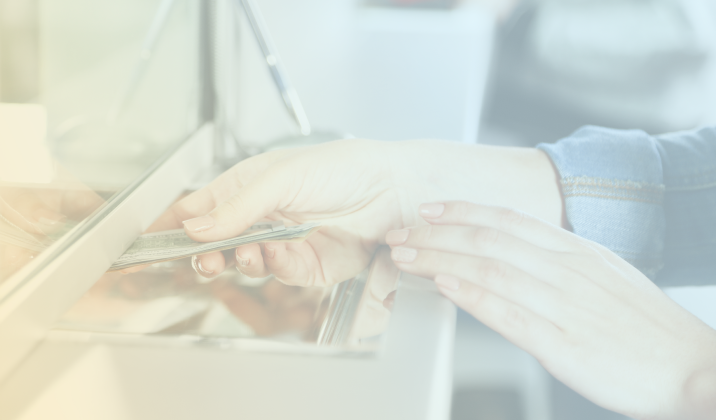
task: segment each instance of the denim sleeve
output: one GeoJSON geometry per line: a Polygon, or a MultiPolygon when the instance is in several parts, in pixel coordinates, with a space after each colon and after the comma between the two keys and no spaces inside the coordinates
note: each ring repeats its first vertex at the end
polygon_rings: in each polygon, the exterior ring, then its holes
{"type": "Polygon", "coordinates": [[[548,154],[559,172],[565,202],[567,219],[576,234],[606,246],[660,284],[702,284],[716,282],[716,128],[709,128],[660,136],[651,136],[640,130],[617,130],[588,126],[579,130],[569,137],[554,144],[541,144],[537,147],[548,154]]]}

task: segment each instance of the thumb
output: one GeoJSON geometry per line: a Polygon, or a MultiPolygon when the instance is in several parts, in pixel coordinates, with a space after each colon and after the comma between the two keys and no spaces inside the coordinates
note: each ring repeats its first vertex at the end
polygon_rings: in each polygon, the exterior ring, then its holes
{"type": "Polygon", "coordinates": [[[252,225],[278,209],[282,200],[286,198],[289,185],[288,181],[290,177],[265,172],[245,185],[234,195],[219,205],[207,215],[184,221],[184,228],[188,236],[199,242],[208,242],[228,239],[236,236],[243,232],[252,225]]]}

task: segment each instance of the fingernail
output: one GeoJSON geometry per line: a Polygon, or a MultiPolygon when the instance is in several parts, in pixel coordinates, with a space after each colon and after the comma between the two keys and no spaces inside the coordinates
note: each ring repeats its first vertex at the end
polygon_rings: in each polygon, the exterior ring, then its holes
{"type": "Polygon", "coordinates": [[[451,291],[455,291],[459,290],[460,284],[460,280],[452,276],[439,274],[435,278],[435,282],[438,287],[444,289],[451,291]]]}
{"type": "Polygon", "coordinates": [[[184,226],[186,230],[197,233],[207,231],[215,226],[215,222],[212,216],[208,215],[203,216],[183,221],[184,226]]]}
{"type": "Polygon", "coordinates": [[[275,257],[275,249],[266,244],[264,247],[266,257],[270,259],[275,257]]]}
{"type": "Polygon", "coordinates": [[[400,245],[406,242],[408,237],[410,233],[410,229],[403,229],[401,230],[395,230],[389,231],[386,235],[386,243],[389,245],[400,245]]]}
{"type": "Polygon", "coordinates": [[[436,218],[440,217],[443,213],[445,208],[445,205],[441,203],[431,203],[427,204],[421,204],[419,207],[419,213],[422,217],[431,218],[436,218]]]}
{"type": "Polygon", "coordinates": [[[250,259],[246,259],[242,258],[237,255],[236,258],[237,264],[240,266],[245,267],[249,265],[250,261],[250,259]]]}
{"type": "Polygon", "coordinates": [[[201,261],[198,257],[199,256],[193,256],[192,259],[192,266],[198,273],[203,274],[210,275],[214,273],[214,271],[210,271],[203,268],[201,261]]]}
{"type": "Polygon", "coordinates": [[[417,250],[412,248],[402,247],[396,247],[391,252],[391,257],[394,261],[408,263],[412,262],[416,259],[417,255],[417,250]]]}

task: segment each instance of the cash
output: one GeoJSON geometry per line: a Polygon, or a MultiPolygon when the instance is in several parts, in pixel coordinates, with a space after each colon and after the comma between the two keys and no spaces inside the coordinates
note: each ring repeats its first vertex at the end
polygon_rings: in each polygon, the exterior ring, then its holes
{"type": "Polygon", "coordinates": [[[237,237],[213,242],[197,242],[188,237],[182,229],[140,235],[120,258],[113,263],[108,271],[116,271],[140,265],[151,264],[235,248],[239,246],[256,243],[271,242],[302,241],[318,229],[320,225],[315,223],[287,227],[281,222],[267,222],[263,223],[257,223],[237,237]]]}
{"type": "Polygon", "coordinates": [[[43,251],[52,244],[56,240],[70,230],[70,228],[64,228],[49,235],[44,235],[28,232],[18,227],[1,215],[0,216],[0,244],[4,244],[29,250],[38,253],[43,251]]]}

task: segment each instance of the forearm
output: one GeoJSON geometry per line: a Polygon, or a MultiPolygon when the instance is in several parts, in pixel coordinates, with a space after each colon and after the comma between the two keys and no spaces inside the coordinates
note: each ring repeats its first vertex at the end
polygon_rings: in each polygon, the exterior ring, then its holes
{"type": "Polygon", "coordinates": [[[389,145],[397,152],[392,154],[403,157],[395,164],[401,168],[396,173],[396,188],[405,193],[404,201],[413,208],[422,203],[449,200],[461,200],[518,209],[556,225],[561,225],[563,208],[557,175],[550,160],[545,153],[535,149],[471,145],[441,141],[419,140],[395,143],[389,145]]]}

